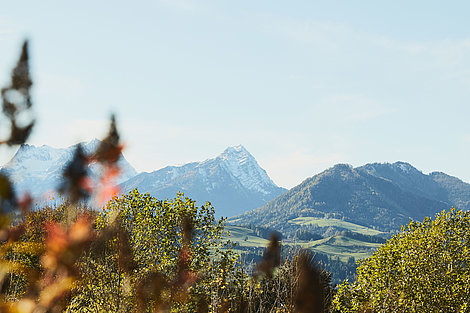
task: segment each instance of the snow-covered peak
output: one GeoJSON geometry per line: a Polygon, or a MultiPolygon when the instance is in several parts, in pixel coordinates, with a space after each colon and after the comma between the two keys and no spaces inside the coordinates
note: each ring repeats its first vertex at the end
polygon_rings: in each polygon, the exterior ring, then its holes
{"type": "Polygon", "coordinates": [[[94,153],[97,149],[101,142],[99,139],[95,138],[88,142],[82,142],[81,144],[83,149],[85,153],[90,154],[94,153]]]}
{"type": "Polygon", "coordinates": [[[224,152],[225,153],[241,153],[250,154],[243,145],[240,144],[235,146],[230,146],[225,149],[224,152]]]}
{"type": "Polygon", "coordinates": [[[50,147],[45,145],[38,147],[28,144],[22,144],[14,156],[3,168],[11,168],[17,166],[21,164],[22,167],[29,167],[35,170],[43,170],[49,167],[52,163],[60,161],[61,157],[66,153],[66,149],[62,149],[50,147]]]}
{"type": "MultiPolygon", "coordinates": [[[[241,145],[227,147],[219,156],[200,162],[194,162],[179,166],[172,166],[152,172],[152,175],[165,178],[159,178],[154,181],[153,185],[158,185],[164,180],[175,180],[181,177],[196,174],[205,182],[212,181],[214,175],[228,175],[232,181],[243,189],[262,193],[263,194],[269,194],[274,190],[279,189],[267,174],[265,170],[261,168],[254,157],[241,145]]],[[[209,190],[216,187],[212,183],[204,187],[209,190]]]]}
{"type": "Polygon", "coordinates": [[[176,166],[170,166],[148,173],[142,173],[121,184],[122,191],[126,192],[137,188],[141,192],[148,192],[159,199],[170,198],[174,197],[177,191],[183,191],[185,195],[201,203],[209,201],[213,204],[219,216],[232,216],[261,206],[286,190],[275,185],[264,170],[260,167],[255,159],[242,145],[227,147],[220,155],[201,162],[194,162],[176,166]]]}
{"type": "Polygon", "coordinates": [[[222,154],[217,157],[223,160],[236,160],[241,164],[245,163],[251,160],[255,161],[254,157],[241,145],[236,145],[238,146],[234,146],[226,148],[222,154]]]}
{"type": "MultiPolygon", "coordinates": [[[[51,192],[59,186],[62,180],[62,175],[64,168],[72,158],[78,145],[74,145],[67,148],[54,148],[46,145],[38,146],[23,144],[18,150],[13,158],[6,165],[2,167],[2,170],[9,175],[14,184],[16,191],[20,193],[29,192],[34,196],[39,196],[45,193],[51,192]]],[[[121,173],[117,180],[118,184],[138,174],[122,155],[118,161],[121,173]]],[[[81,143],[83,149],[86,154],[91,154],[95,152],[100,143],[97,138],[85,143],[81,143]]],[[[97,181],[101,175],[103,169],[100,164],[94,163],[89,165],[90,176],[97,181]]]]}
{"type": "Polygon", "coordinates": [[[242,186],[250,190],[253,190],[264,193],[269,193],[273,187],[277,187],[267,174],[265,170],[261,168],[254,157],[241,145],[225,148],[224,152],[215,159],[216,160],[221,162],[221,166],[225,168],[231,175],[237,179],[242,186]]]}

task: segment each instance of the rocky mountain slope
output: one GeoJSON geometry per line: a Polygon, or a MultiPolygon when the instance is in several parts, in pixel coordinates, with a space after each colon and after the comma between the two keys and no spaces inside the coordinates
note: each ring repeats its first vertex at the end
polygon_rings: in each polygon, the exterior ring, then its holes
{"type": "Polygon", "coordinates": [[[149,173],[141,173],[120,185],[124,193],[137,187],[140,192],[147,192],[161,199],[174,197],[178,191],[184,192],[186,196],[196,200],[200,205],[208,201],[215,207],[217,216],[233,216],[258,207],[281,194],[286,190],[277,186],[269,177],[265,170],[261,168],[255,159],[242,145],[230,147],[217,157],[200,162],[195,162],[179,166],[171,166],[149,173]]]}

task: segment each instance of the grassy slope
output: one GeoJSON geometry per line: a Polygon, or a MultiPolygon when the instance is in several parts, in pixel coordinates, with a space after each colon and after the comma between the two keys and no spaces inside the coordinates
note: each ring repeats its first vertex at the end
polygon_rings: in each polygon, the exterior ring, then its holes
{"type": "Polygon", "coordinates": [[[334,227],[343,228],[349,230],[353,232],[360,233],[366,235],[377,235],[383,233],[379,231],[371,228],[370,228],[352,223],[333,218],[329,219],[310,217],[299,217],[289,221],[289,223],[292,223],[300,225],[315,225],[319,227],[330,227],[330,226],[334,227]]]}
{"type": "MultiPolygon", "coordinates": [[[[334,236],[314,241],[285,241],[281,244],[285,246],[299,246],[310,249],[314,251],[332,256],[338,256],[342,261],[346,261],[351,256],[357,259],[365,258],[371,255],[381,244],[371,243],[349,238],[348,237],[336,235],[334,236]]],[[[235,226],[227,226],[227,230],[230,232],[230,236],[226,238],[243,247],[258,247],[265,248],[269,241],[254,234],[252,230],[243,227],[235,226]]],[[[362,226],[337,220],[326,222],[324,223],[337,223],[336,221],[342,222],[342,226],[334,225],[336,226],[345,228],[353,231],[357,229],[368,235],[371,234],[378,234],[379,232],[372,229],[368,229],[362,226]]]]}
{"type": "Polygon", "coordinates": [[[250,247],[266,247],[270,241],[263,238],[256,236],[253,231],[247,228],[236,226],[226,226],[226,229],[230,232],[230,236],[225,238],[233,242],[234,242],[241,246],[250,247]]]}
{"type": "Polygon", "coordinates": [[[357,259],[362,259],[368,257],[381,245],[377,243],[373,243],[365,242],[343,236],[333,236],[331,237],[320,240],[309,242],[305,247],[321,253],[337,256],[343,261],[346,261],[351,256],[357,259]]]}

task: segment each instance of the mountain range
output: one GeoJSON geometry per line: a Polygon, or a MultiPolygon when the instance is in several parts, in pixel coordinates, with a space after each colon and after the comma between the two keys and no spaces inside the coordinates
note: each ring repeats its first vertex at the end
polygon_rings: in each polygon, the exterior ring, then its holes
{"type": "MultiPolygon", "coordinates": [[[[202,205],[209,200],[215,208],[217,216],[232,216],[228,222],[238,225],[254,225],[277,230],[289,237],[295,237],[299,232],[325,236],[338,231],[359,229],[366,234],[396,231],[410,220],[421,220],[451,206],[466,210],[470,204],[470,185],[457,178],[441,172],[423,173],[406,162],[386,163],[371,163],[355,168],[346,164],[338,164],[306,180],[288,191],[276,185],[259,165],[256,160],[242,145],[227,148],[216,157],[200,162],[194,162],[179,166],[170,166],[151,172],[137,173],[121,154],[119,161],[122,172],[117,181],[123,194],[136,188],[143,193],[148,192],[159,199],[174,198],[179,190],[202,205]]],[[[8,175],[14,183],[16,192],[20,194],[28,191],[37,198],[54,190],[61,184],[62,172],[67,163],[71,159],[76,146],[61,149],[47,146],[36,146],[23,144],[14,156],[0,171],[8,175]]],[[[94,153],[100,142],[96,139],[81,145],[88,154],[94,153]]],[[[102,170],[98,164],[91,164],[89,169],[96,183],[102,170]]]]}
{"type": "Polygon", "coordinates": [[[279,187],[270,179],[265,170],[260,167],[255,159],[242,145],[233,147],[229,147],[217,157],[200,162],[189,163],[182,166],[171,166],[149,173],[141,173],[121,184],[121,189],[126,192],[137,188],[141,192],[148,192],[160,199],[174,197],[179,190],[202,205],[208,200],[215,207],[217,215],[228,216],[236,215],[261,206],[282,193],[287,189],[279,187]]]}
{"type": "Polygon", "coordinates": [[[371,234],[375,232],[393,232],[399,230],[401,225],[406,224],[411,220],[422,220],[427,216],[433,216],[440,211],[454,207],[468,210],[470,202],[470,185],[455,177],[439,172],[425,174],[406,162],[391,163],[374,163],[354,168],[346,164],[338,164],[310,178],[259,208],[230,219],[231,223],[239,225],[254,225],[276,229],[291,237],[301,229],[314,233],[331,235],[332,231],[350,229],[351,225],[368,229],[371,234]],[[328,223],[318,222],[322,219],[331,219],[328,223]]]}
{"type": "MultiPolygon", "coordinates": [[[[179,166],[169,166],[149,173],[145,172],[137,173],[121,154],[118,163],[123,171],[117,181],[121,188],[121,193],[126,193],[136,188],[143,193],[148,192],[159,199],[174,198],[179,190],[202,206],[208,200],[215,208],[217,216],[232,216],[259,207],[284,192],[284,188],[279,187],[270,179],[265,170],[260,167],[254,157],[242,146],[238,145],[234,147],[229,147],[218,156],[201,162],[194,162],[179,166]]],[[[53,148],[45,145],[37,147],[33,145],[23,144],[18,150],[10,162],[3,166],[1,171],[10,177],[18,194],[29,192],[32,196],[39,198],[44,195],[51,195],[62,182],[62,171],[72,157],[77,145],[66,148],[53,148]]],[[[90,175],[97,184],[102,169],[99,164],[94,163],[89,166],[90,175]]],[[[82,143],[82,147],[87,154],[93,153],[101,142],[95,139],[87,143],[82,143]]]]}
{"type": "MultiPolygon", "coordinates": [[[[19,148],[13,158],[1,168],[0,172],[8,175],[13,184],[16,193],[20,195],[27,192],[34,198],[44,198],[54,194],[54,191],[62,184],[62,174],[65,167],[72,158],[77,146],[75,145],[65,148],[54,148],[46,145],[38,146],[23,144],[19,148]]],[[[121,183],[138,174],[121,154],[118,163],[121,169],[121,173],[117,179],[117,183],[121,183]]],[[[97,183],[103,168],[97,163],[92,163],[89,167],[89,173],[91,178],[97,183]]],[[[86,154],[92,154],[97,148],[100,142],[97,138],[87,143],[81,143],[83,150],[86,154]]]]}

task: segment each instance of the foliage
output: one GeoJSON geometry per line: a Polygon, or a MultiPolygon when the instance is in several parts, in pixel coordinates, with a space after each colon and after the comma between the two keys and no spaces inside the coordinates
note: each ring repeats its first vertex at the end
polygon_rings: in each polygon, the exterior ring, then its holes
{"type": "Polygon", "coordinates": [[[357,270],[357,280],[351,283],[346,282],[341,285],[334,300],[335,309],[340,312],[362,312],[366,311],[375,312],[437,312],[444,308],[448,312],[467,312],[470,296],[470,271],[469,267],[470,257],[470,213],[457,210],[453,208],[448,212],[444,211],[437,215],[434,220],[426,217],[423,222],[411,222],[398,234],[394,236],[374,254],[369,258],[361,262],[357,270]]]}
{"type": "Polygon", "coordinates": [[[32,105],[30,90],[33,84],[29,72],[29,62],[28,43],[26,40],[23,45],[20,57],[17,64],[13,70],[11,76],[11,81],[10,86],[1,89],[1,94],[3,106],[3,112],[10,122],[10,135],[8,139],[0,142],[2,144],[6,144],[10,146],[19,145],[25,142],[29,136],[36,121],[32,120],[26,125],[21,127],[21,116],[23,115],[31,109],[32,105]]]}
{"type": "Polygon", "coordinates": [[[309,241],[313,241],[323,239],[323,236],[313,233],[310,232],[305,229],[298,229],[295,233],[294,238],[297,240],[309,241]]]}
{"type": "Polygon", "coordinates": [[[191,269],[200,270],[207,266],[210,254],[210,249],[217,247],[224,232],[224,219],[216,220],[214,216],[214,209],[209,202],[200,207],[192,200],[179,193],[175,199],[162,201],[150,196],[148,193],[144,195],[135,190],[128,194],[110,201],[104,209],[104,213],[98,221],[98,228],[106,228],[118,212],[123,227],[130,235],[130,244],[133,250],[137,266],[141,268],[157,268],[167,274],[174,274],[175,268],[175,261],[183,244],[183,221],[188,218],[191,222],[193,241],[190,246],[192,258],[191,269]],[[158,254],[158,260],[154,259],[158,254]]]}
{"type": "MultiPolygon", "coordinates": [[[[250,299],[250,308],[254,308],[253,312],[300,312],[321,313],[328,312],[329,308],[332,291],[330,285],[330,276],[328,272],[318,268],[312,255],[306,251],[297,252],[292,258],[287,258],[273,273],[272,277],[268,275],[264,275],[257,282],[258,293],[250,299]]],[[[244,292],[251,295],[250,289],[244,292]]]]}
{"type": "MultiPolygon", "coordinates": [[[[213,207],[208,203],[198,208],[195,202],[179,193],[175,199],[162,201],[134,190],[128,194],[110,201],[106,206],[97,221],[98,235],[102,233],[118,221],[126,236],[121,236],[117,233],[107,239],[105,245],[97,243],[81,264],[83,273],[81,285],[75,292],[76,296],[72,301],[72,307],[80,307],[80,311],[92,308],[113,311],[132,308],[138,305],[137,294],[132,292],[142,281],[148,281],[152,276],[160,281],[162,291],[171,289],[170,295],[175,296],[175,288],[188,289],[189,294],[179,294],[182,298],[175,301],[184,300],[185,304],[181,308],[196,307],[199,301],[208,302],[207,295],[214,280],[218,279],[211,271],[218,267],[222,271],[233,267],[234,260],[229,250],[223,252],[221,239],[224,232],[224,219],[215,220],[213,207]],[[180,277],[182,250],[188,263],[184,273],[185,277],[180,277]],[[187,288],[197,281],[197,287],[187,288]],[[184,233],[191,232],[190,236],[184,233]],[[125,251],[123,256],[123,246],[125,251]]],[[[163,294],[160,305],[169,305],[169,300],[163,294]]],[[[223,276],[227,273],[219,272],[223,276]]]]}
{"type": "MultiPolygon", "coordinates": [[[[93,228],[93,215],[82,211],[78,205],[79,201],[88,197],[92,191],[89,187],[86,166],[93,160],[112,168],[115,162],[101,157],[83,155],[79,144],[74,159],[67,165],[64,174],[64,191],[72,202],[66,204],[59,210],[42,210],[31,212],[32,199],[27,195],[20,198],[15,195],[13,186],[6,175],[0,174],[0,312],[59,312],[66,306],[71,288],[75,285],[79,274],[76,264],[78,260],[96,238],[93,228]]],[[[35,122],[30,113],[32,102],[30,91],[32,84],[29,72],[29,62],[28,43],[24,42],[18,63],[12,72],[10,85],[1,90],[4,115],[8,118],[10,126],[10,135],[8,139],[0,141],[0,144],[11,146],[23,144],[30,135],[35,122]],[[30,122],[25,124],[29,118],[30,122]]],[[[105,138],[104,142],[112,143],[100,150],[102,156],[107,156],[112,149],[115,141],[105,138]]],[[[111,177],[110,173],[105,171],[105,176],[111,177]]],[[[111,131],[115,123],[112,118],[111,131]]],[[[112,130],[108,137],[113,135],[112,130]]]]}

